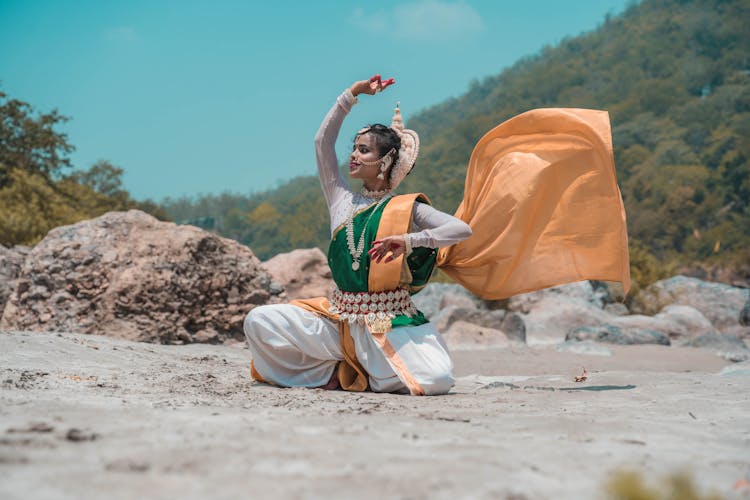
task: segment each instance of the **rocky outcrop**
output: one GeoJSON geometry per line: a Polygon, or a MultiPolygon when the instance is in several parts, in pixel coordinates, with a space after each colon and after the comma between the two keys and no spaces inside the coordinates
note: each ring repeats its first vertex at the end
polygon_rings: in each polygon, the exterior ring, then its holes
{"type": "Polygon", "coordinates": [[[750,295],[748,297],[741,311],[740,310],[739,323],[743,326],[750,326],[750,295]]]}
{"type": "Polygon", "coordinates": [[[0,317],[2,317],[6,302],[15,290],[16,282],[21,270],[24,261],[30,250],[30,248],[23,246],[16,246],[9,248],[0,245],[0,317]]]}
{"type": "Polygon", "coordinates": [[[600,309],[613,302],[608,290],[605,286],[600,286],[599,282],[586,281],[571,283],[541,290],[517,295],[510,298],[507,303],[507,309],[527,314],[540,302],[546,299],[551,298],[577,299],[580,301],[586,302],[600,309]]]}
{"type": "Polygon", "coordinates": [[[737,362],[743,362],[750,359],[750,351],[741,339],[733,335],[723,335],[716,333],[709,333],[698,337],[689,342],[687,346],[704,348],[713,350],[717,354],[730,361],[737,362]]]}
{"type": "Polygon", "coordinates": [[[509,341],[503,331],[460,320],[453,323],[443,334],[445,340],[450,350],[467,350],[493,348],[501,348],[508,347],[509,341]]]}
{"type": "Polygon", "coordinates": [[[612,322],[615,317],[588,300],[578,297],[570,297],[560,294],[549,294],[533,304],[527,314],[521,315],[525,324],[527,341],[530,345],[555,344],[565,341],[567,333],[580,327],[597,326],[612,322]]]}
{"type": "Polygon", "coordinates": [[[502,332],[504,336],[514,341],[525,343],[526,339],[525,325],[522,318],[516,313],[503,310],[493,310],[474,308],[450,306],[442,310],[431,319],[439,331],[446,332],[450,330],[455,323],[464,323],[473,324],[479,327],[502,332]]]}
{"type": "Polygon", "coordinates": [[[0,328],[23,330],[60,331],[101,334],[134,340],[165,343],[212,342],[243,338],[242,325],[245,314],[256,305],[280,301],[284,288],[274,283],[250,249],[232,240],[225,239],[192,226],[180,226],[160,221],[143,212],[132,210],[127,212],[110,212],[98,218],[54,229],[47,237],[29,252],[0,322],[0,328]]]}
{"type": "Polygon", "coordinates": [[[263,263],[263,266],[273,278],[273,279],[285,287],[288,299],[300,299],[324,296],[330,296],[335,286],[326,256],[318,247],[308,249],[298,249],[291,252],[279,254],[263,263]]]}
{"type": "Polygon", "coordinates": [[[654,316],[636,315],[621,316],[613,319],[609,324],[622,328],[629,329],[655,330],[664,334],[673,342],[681,343],[707,333],[716,333],[716,329],[698,310],[690,306],[670,305],[654,316]]]}
{"type": "Polygon", "coordinates": [[[416,307],[429,319],[433,318],[444,308],[450,305],[455,305],[459,304],[464,307],[486,308],[482,300],[472,294],[463,287],[457,284],[435,283],[429,283],[423,290],[411,297],[416,307]]]}
{"type": "Polygon", "coordinates": [[[636,313],[651,315],[658,313],[666,306],[674,304],[690,306],[701,312],[717,330],[723,331],[728,328],[738,325],[741,312],[748,299],[748,290],[720,283],[705,282],[698,279],[681,276],[674,277],[654,283],[635,296],[631,305],[631,310],[636,313]]]}
{"type": "Polygon", "coordinates": [[[572,330],[566,337],[566,341],[593,341],[624,345],[643,344],[651,344],[670,345],[669,339],[664,333],[654,330],[638,328],[625,328],[608,324],[592,327],[582,327],[572,330]]]}

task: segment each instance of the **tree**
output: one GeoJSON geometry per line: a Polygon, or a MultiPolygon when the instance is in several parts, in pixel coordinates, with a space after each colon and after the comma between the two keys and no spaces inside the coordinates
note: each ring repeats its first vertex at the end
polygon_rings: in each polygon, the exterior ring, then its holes
{"type": "Polygon", "coordinates": [[[68,156],[75,148],[68,143],[67,135],[55,130],[55,126],[67,122],[68,118],[59,114],[56,109],[49,113],[40,113],[35,118],[33,109],[28,103],[15,99],[10,99],[4,92],[0,91],[0,187],[7,186],[10,181],[10,171],[16,169],[22,170],[30,174],[39,174],[46,179],[52,179],[60,175],[64,168],[72,167],[68,156]]]}

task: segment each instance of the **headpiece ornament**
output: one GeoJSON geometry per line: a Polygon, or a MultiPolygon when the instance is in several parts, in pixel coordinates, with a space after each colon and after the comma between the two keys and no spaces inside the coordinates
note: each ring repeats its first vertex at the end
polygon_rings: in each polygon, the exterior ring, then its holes
{"type": "Polygon", "coordinates": [[[401,103],[397,103],[391,125],[391,127],[399,136],[401,140],[401,145],[399,151],[398,160],[392,169],[390,176],[390,184],[389,188],[394,191],[413,168],[419,153],[419,135],[414,131],[409,129],[405,129],[403,119],[399,108],[401,103]]]}

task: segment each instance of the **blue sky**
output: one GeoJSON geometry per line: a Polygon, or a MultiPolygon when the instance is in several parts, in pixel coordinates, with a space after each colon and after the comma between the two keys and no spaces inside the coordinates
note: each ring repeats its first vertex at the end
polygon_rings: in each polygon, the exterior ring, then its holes
{"type": "Polygon", "coordinates": [[[451,0],[276,2],[182,0],[178,1],[70,1],[0,0],[0,86],[9,96],[29,102],[41,112],[56,109],[73,119],[62,127],[77,150],[70,157],[77,168],[86,168],[101,158],[125,169],[124,184],[135,198],[161,198],[227,191],[246,193],[268,189],[293,176],[315,173],[313,138],[320,121],[340,91],[354,81],[377,72],[398,82],[385,93],[359,102],[345,124],[337,146],[340,157],[347,154],[353,134],[365,123],[389,121],[394,103],[399,100],[407,123],[410,114],[465,92],[472,80],[496,74],[520,58],[600,25],[607,13],[620,14],[629,0],[599,0],[455,1],[451,0]]]}

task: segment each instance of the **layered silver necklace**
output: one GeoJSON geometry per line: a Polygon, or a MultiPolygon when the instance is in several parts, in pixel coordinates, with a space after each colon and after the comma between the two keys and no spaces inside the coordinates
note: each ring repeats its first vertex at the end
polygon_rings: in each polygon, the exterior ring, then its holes
{"type": "Polygon", "coordinates": [[[373,215],[379,208],[382,204],[390,198],[390,195],[386,195],[378,201],[375,207],[371,212],[364,224],[355,247],[354,228],[353,220],[357,211],[357,206],[355,203],[354,205],[345,225],[346,230],[347,244],[349,252],[352,258],[352,270],[356,272],[360,267],[360,259],[364,250],[365,236],[366,230],[373,215]]]}

